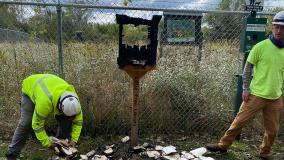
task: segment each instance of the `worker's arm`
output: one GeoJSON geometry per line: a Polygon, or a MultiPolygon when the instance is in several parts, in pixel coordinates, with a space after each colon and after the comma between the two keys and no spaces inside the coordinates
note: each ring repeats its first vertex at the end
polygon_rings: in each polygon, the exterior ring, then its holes
{"type": "Polygon", "coordinates": [[[252,74],[253,64],[252,64],[248,62],[246,62],[243,72],[242,76],[243,86],[242,84],[243,90],[242,97],[244,101],[248,101],[250,94],[250,87],[249,89],[250,85],[251,76],[252,74]]]}
{"type": "Polygon", "coordinates": [[[83,114],[81,110],[80,114],[78,114],[75,118],[72,123],[72,127],[71,140],[72,141],[76,143],[77,143],[78,139],[79,139],[82,127],[83,121],[83,114]]]}
{"type": "Polygon", "coordinates": [[[48,115],[51,111],[50,112],[50,107],[44,106],[42,105],[46,105],[48,104],[37,103],[35,107],[35,108],[32,120],[32,127],[38,140],[39,140],[43,147],[50,147],[52,143],[49,139],[49,138],[44,128],[45,122],[48,115]]]}

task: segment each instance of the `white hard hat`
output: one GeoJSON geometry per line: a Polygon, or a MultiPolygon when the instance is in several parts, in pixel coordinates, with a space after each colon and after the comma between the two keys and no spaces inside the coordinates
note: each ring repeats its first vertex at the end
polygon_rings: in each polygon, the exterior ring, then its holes
{"type": "Polygon", "coordinates": [[[279,12],[275,15],[273,19],[272,24],[280,25],[284,25],[284,11],[280,11],[282,12],[279,12]]]}
{"type": "Polygon", "coordinates": [[[61,95],[60,99],[59,108],[64,114],[64,115],[69,116],[74,116],[80,113],[81,112],[81,108],[79,100],[78,101],[77,95],[71,92],[65,92],[61,95]]]}

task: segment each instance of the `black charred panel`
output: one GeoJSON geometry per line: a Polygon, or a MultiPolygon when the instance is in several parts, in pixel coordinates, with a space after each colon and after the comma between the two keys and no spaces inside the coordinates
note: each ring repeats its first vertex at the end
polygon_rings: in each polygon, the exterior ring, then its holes
{"type": "Polygon", "coordinates": [[[117,24],[119,24],[119,55],[117,61],[119,68],[122,68],[127,65],[142,66],[154,66],[156,65],[157,49],[158,39],[157,41],[158,29],[159,20],[160,21],[162,16],[158,15],[154,15],[151,20],[144,19],[140,18],[135,18],[124,15],[118,15],[117,13],[116,18],[117,24]],[[133,47],[122,43],[122,39],[124,35],[122,34],[123,30],[123,25],[127,25],[128,24],[132,24],[136,27],[140,25],[147,25],[148,27],[148,39],[150,40],[150,44],[148,45],[139,46],[135,45],[133,47]]]}

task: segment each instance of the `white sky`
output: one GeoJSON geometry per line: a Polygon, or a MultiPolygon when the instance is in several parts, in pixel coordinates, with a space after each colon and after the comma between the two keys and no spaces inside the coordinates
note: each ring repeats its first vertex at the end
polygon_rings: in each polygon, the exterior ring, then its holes
{"type": "MultiPolygon", "coordinates": [[[[129,6],[142,7],[161,8],[184,9],[188,9],[205,10],[207,9],[212,10],[218,7],[221,0],[132,0],[132,3],[129,4],[129,6]]],[[[94,8],[93,14],[94,16],[90,18],[90,21],[96,23],[110,23],[115,21],[115,15],[113,10],[95,10],[94,8]]],[[[94,5],[100,5],[123,6],[123,0],[98,0],[96,3],[96,0],[86,0],[84,1],[94,5]]],[[[136,11],[127,11],[127,15],[146,18],[151,18],[152,14],[163,14],[160,12],[156,12],[136,11]]],[[[278,6],[284,8],[284,0],[264,0],[264,7],[269,7],[269,8],[278,6]]],[[[29,6],[25,6],[25,13],[20,18],[28,18],[34,15],[33,9],[29,6]]],[[[42,0],[42,2],[47,3],[57,3],[59,0],[42,0]]],[[[68,2],[72,2],[77,3],[81,0],[61,0],[61,3],[68,2]]],[[[13,0],[16,1],[34,2],[34,0],[13,0]]],[[[123,12],[124,15],[126,11],[116,10],[116,13],[123,14],[118,12],[123,12]]],[[[50,7],[53,8],[55,7],[50,7]]]]}

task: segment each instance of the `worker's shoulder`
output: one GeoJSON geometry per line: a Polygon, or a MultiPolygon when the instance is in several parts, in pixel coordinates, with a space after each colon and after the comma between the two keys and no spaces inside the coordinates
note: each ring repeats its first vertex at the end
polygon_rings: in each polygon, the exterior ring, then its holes
{"type": "Polygon", "coordinates": [[[52,77],[50,76],[58,77],[56,75],[50,74],[33,74],[28,76],[24,79],[37,79],[43,77],[48,77],[46,76],[52,77]]]}
{"type": "Polygon", "coordinates": [[[263,40],[257,43],[254,47],[261,48],[266,48],[270,46],[273,46],[273,44],[270,39],[267,39],[263,40]]]}
{"type": "Polygon", "coordinates": [[[257,43],[256,45],[266,45],[270,44],[271,40],[268,38],[266,39],[265,39],[257,43]]]}

